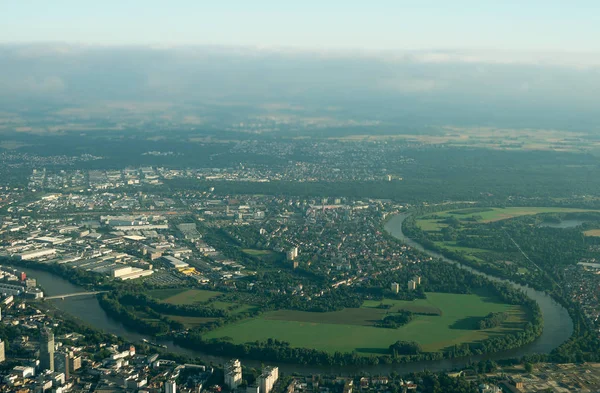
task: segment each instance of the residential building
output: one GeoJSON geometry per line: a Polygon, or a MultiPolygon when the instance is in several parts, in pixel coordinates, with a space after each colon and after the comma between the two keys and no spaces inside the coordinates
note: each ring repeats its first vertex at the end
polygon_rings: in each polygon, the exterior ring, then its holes
{"type": "Polygon", "coordinates": [[[260,393],[270,393],[273,387],[278,379],[278,367],[273,367],[269,366],[269,367],[264,368],[262,373],[258,379],[258,383],[260,388],[260,393]]]}
{"type": "Polygon", "coordinates": [[[391,291],[396,294],[398,294],[399,293],[400,285],[399,283],[393,282],[391,285],[391,291]]]}
{"type": "Polygon", "coordinates": [[[224,375],[225,383],[231,390],[235,390],[241,384],[242,378],[242,371],[241,362],[237,359],[233,359],[225,364],[224,369],[224,375]]]}
{"type": "Polygon", "coordinates": [[[416,289],[417,285],[416,281],[412,280],[411,279],[408,283],[408,290],[411,291],[416,289]]]}

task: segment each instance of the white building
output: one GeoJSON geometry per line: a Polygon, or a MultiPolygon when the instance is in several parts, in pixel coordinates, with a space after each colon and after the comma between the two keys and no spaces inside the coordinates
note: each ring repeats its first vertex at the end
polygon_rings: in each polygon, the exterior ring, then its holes
{"type": "Polygon", "coordinates": [[[166,261],[172,266],[177,269],[181,269],[189,267],[189,264],[186,263],[179,259],[172,256],[163,256],[162,258],[166,261]]]}
{"type": "Polygon", "coordinates": [[[299,251],[298,247],[292,247],[287,253],[286,255],[288,260],[291,261],[295,260],[298,256],[299,251]]]}
{"type": "Polygon", "coordinates": [[[480,384],[478,388],[479,392],[482,393],[500,393],[502,392],[501,389],[494,385],[482,384],[480,384]]]}
{"type": "Polygon", "coordinates": [[[399,293],[400,285],[399,283],[393,282],[391,285],[391,291],[396,294],[398,294],[399,293]]]}
{"type": "Polygon", "coordinates": [[[242,370],[241,363],[237,358],[226,363],[224,367],[225,383],[231,390],[235,390],[241,384],[242,380],[242,370]]]}
{"type": "Polygon", "coordinates": [[[270,392],[278,379],[278,367],[269,367],[264,368],[261,375],[258,379],[258,383],[260,388],[260,393],[270,393],[270,392]]]}
{"type": "Polygon", "coordinates": [[[46,256],[53,255],[56,253],[56,249],[40,249],[35,251],[25,252],[18,255],[19,259],[24,260],[31,260],[39,258],[46,256]]]}
{"type": "Polygon", "coordinates": [[[408,290],[410,291],[415,290],[417,286],[417,282],[413,280],[409,280],[411,281],[408,281],[408,290]]]}

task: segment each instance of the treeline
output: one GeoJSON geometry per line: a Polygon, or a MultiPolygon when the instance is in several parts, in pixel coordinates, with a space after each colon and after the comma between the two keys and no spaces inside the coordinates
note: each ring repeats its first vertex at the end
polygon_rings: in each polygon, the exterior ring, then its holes
{"type": "Polygon", "coordinates": [[[374,326],[384,328],[396,329],[407,324],[413,320],[413,314],[408,311],[403,311],[398,314],[390,315],[385,316],[381,321],[376,322],[374,326]]]}
{"type": "Polygon", "coordinates": [[[508,319],[509,314],[506,312],[498,312],[494,313],[490,313],[477,323],[480,330],[493,328],[498,326],[508,319]]]}
{"type": "Polygon", "coordinates": [[[122,305],[131,306],[135,308],[149,308],[158,313],[173,315],[192,317],[223,318],[229,315],[227,311],[208,306],[188,305],[173,304],[161,302],[144,294],[140,293],[124,292],[126,293],[117,293],[116,298],[122,305]]]}
{"type": "MultiPolygon", "coordinates": [[[[482,226],[478,230],[487,232],[478,234],[486,238],[480,241],[492,242],[494,238],[507,238],[504,229],[515,238],[526,253],[536,256],[539,265],[549,270],[541,271],[534,270],[534,274],[523,277],[509,274],[505,271],[484,266],[473,266],[479,270],[496,276],[507,277],[515,281],[549,293],[555,300],[567,309],[574,325],[574,331],[570,339],[554,350],[548,355],[542,354],[528,357],[530,362],[547,361],[560,363],[594,361],[600,361],[600,339],[596,331],[586,320],[578,304],[565,297],[561,288],[557,287],[548,271],[555,272],[556,281],[560,280],[560,269],[575,260],[588,256],[590,246],[598,244],[600,239],[583,237],[579,228],[540,228],[536,225],[546,216],[542,215],[537,217],[522,217],[499,223],[482,226]]],[[[427,248],[445,255],[466,265],[473,265],[472,261],[459,254],[437,247],[415,224],[414,217],[410,217],[405,220],[403,228],[405,234],[427,248]]],[[[599,216],[595,213],[585,212],[581,213],[555,214],[550,215],[562,219],[573,219],[588,220],[589,224],[583,224],[584,228],[594,228],[599,216]]],[[[585,205],[563,202],[560,206],[597,208],[597,204],[585,205]]],[[[480,243],[467,243],[476,248],[480,243]]],[[[537,201],[535,205],[545,205],[537,201]]],[[[478,236],[471,236],[472,240],[478,236]]]]}
{"type": "Polygon", "coordinates": [[[326,292],[321,296],[314,297],[309,300],[304,297],[296,296],[292,296],[285,294],[273,294],[267,297],[267,302],[261,307],[263,311],[268,311],[282,309],[316,312],[323,312],[338,311],[347,308],[359,308],[363,303],[365,298],[360,292],[353,291],[350,287],[341,286],[326,292]]]}
{"type": "Polygon", "coordinates": [[[395,356],[391,348],[389,355],[369,356],[364,356],[357,353],[333,353],[307,348],[292,348],[289,343],[272,339],[241,344],[232,343],[228,337],[216,339],[204,340],[202,336],[207,330],[198,328],[190,332],[185,336],[178,336],[174,338],[178,345],[207,352],[213,354],[236,357],[249,358],[258,360],[321,365],[336,365],[394,363],[404,363],[416,361],[436,360],[483,354],[519,347],[532,341],[542,333],[543,322],[541,312],[536,302],[529,298],[522,292],[500,283],[490,282],[484,279],[488,284],[488,289],[492,290],[502,301],[512,304],[519,304],[530,310],[531,320],[524,325],[522,330],[515,333],[490,338],[478,343],[466,343],[450,347],[440,352],[421,352],[403,354],[396,349],[395,356]]]}
{"type": "Polygon", "coordinates": [[[397,341],[389,347],[390,352],[393,357],[397,357],[399,355],[414,355],[418,354],[422,352],[422,349],[419,343],[413,341],[409,342],[405,341],[397,341]]]}
{"type": "Polygon", "coordinates": [[[339,352],[331,353],[314,349],[290,347],[290,343],[274,339],[237,344],[233,343],[226,338],[205,340],[196,332],[191,332],[186,336],[177,336],[173,338],[174,342],[180,346],[216,355],[254,359],[264,361],[275,361],[285,363],[321,365],[367,365],[401,363],[407,363],[415,361],[438,360],[451,357],[449,353],[435,352],[430,353],[425,352],[414,355],[406,355],[394,357],[390,355],[362,355],[356,352],[346,353],[339,352]]]}
{"type": "Polygon", "coordinates": [[[144,310],[145,318],[138,316],[139,310],[131,306],[125,306],[120,303],[117,298],[108,294],[104,294],[99,297],[99,303],[103,310],[111,317],[117,320],[126,327],[140,333],[152,335],[164,334],[174,330],[180,330],[184,328],[183,324],[163,317],[158,313],[148,308],[144,310]]]}

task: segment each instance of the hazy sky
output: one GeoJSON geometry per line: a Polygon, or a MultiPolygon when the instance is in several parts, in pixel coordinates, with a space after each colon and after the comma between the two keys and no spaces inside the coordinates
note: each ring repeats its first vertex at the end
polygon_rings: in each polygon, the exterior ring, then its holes
{"type": "Polygon", "coordinates": [[[576,51],[591,52],[599,50],[600,24],[600,2],[596,0],[411,0],[376,0],[366,1],[344,0],[145,0],[0,0],[0,42],[11,43],[62,41],[90,44],[125,45],[131,44],[228,45],[283,47],[310,49],[361,49],[365,50],[398,49],[471,49],[535,51],[576,51]]]}

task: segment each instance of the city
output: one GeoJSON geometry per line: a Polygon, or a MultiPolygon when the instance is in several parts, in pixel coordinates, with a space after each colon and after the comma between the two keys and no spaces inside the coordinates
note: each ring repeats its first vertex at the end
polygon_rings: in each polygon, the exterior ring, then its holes
{"type": "Polygon", "coordinates": [[[413,1],[202,1],[102,0],[0,1],[0,393],[600,393],[600,60],[598,2],[433,0],[413,1]]]}

